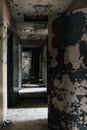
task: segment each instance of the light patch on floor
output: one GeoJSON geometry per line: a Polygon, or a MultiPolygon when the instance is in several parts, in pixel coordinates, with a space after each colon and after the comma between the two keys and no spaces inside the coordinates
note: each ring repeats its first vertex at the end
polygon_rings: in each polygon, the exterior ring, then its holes
{"type": "Polygon", "coordinates": [[[19,90],[19,93],[36,93],[43,92],[41,93],[46,92],[47,92],[47,88],[46,87],[42,87],[40,88],[23,88],[19,90]]]}
{"type": "Polygon", "coordinates": [[[47,119],[48,117],[48,108],[47,107],[43,108],[16,108],[12,109],[14,108],[8,109],[7,114],[5,118],[6,120],[10,120],[14,122],[25,121],[29,121],[43,119],[47,119]]]}
{"type": "Polygon", "coordinates": [[[30,86],[35,87],[39,87],[44,85],[42,84],[30,84],[26,83],[28,84],[22,84],[23,87],[32,87],[30,86]]]}

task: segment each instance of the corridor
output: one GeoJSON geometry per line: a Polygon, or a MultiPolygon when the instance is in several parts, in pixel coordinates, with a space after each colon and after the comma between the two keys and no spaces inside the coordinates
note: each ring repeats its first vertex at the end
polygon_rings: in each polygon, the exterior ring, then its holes
{"type": "Polygon", "coordinates": [[[0,130],[27,130],[25,129],[32,130],[87,130],[87,0],[0,0],[0,130]]]}

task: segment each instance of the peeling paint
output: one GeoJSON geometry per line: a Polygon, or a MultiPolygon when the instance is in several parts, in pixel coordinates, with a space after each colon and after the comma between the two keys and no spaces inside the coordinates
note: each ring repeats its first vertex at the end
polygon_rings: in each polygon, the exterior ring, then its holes
{"type": "Polygon", "coordinates": [[[20,0],[16,0],[12,2],[8,2],[8,4],[12,12],[12,15],[15,10],[18,11],[19,10],[22,12],[20,13],[27,12],[31,12],[27,14],[32,14],[37,15],[37,10],[40,16],[41,14],[46,15],[47,14],[48,15],[52,13],[53,12],[54,13],[55,11],[56,15],[59,11],[63,12],[61,11],[65,11],[66,7],[67,9],[68,7],[72,2],[72,0],[54,0],[40,1],[39,0],[33,1],[32,0],[28,1],[28,0],[25,2],[23,0],[19,1],[20,0]]]}
{"type": "Polygon", "coordinates": [[[87,27],[87,20],[86,22],[87,16],[87,9],[82,9],[74,11],[70,14],[66,15],[67,14],[63,14],[60,16],[55,17],[55,19],[51,19],[53,18],[52,16],[49,20],[50,24],[49,25],[49,34],[48,39],[49,37],[48,50],[48,78],[48,89],[49,103],[48,101],[49,107],[49,114],[48,119],[49,127],[53,130],[81,130],[86,130],[87,128],[87,37],[86,39],[87,30],[86,25],[87,27]]]}
{"type": "Polygon", "coordinates": [[[79,69],[82,62],[82,58],[80,58],[79,46],[80,48],[79,44],[74,45],[76,46],[71,46],[71,45],[66,48],[65,57],[64,59],[66,60],[64,62],[65,64],[72,63],[72,68],[75,69],[79,69]]]}

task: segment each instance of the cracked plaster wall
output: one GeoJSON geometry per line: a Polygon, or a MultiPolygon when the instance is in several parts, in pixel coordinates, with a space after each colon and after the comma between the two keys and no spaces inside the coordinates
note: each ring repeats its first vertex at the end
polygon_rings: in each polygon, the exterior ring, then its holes
{"type": "Polygon", "coordinates": [[[87,8],[83,9],[76,10],[69,14],[69,13],[65,14],[65,13],[58,16],[57,15],[49,17],[49,31],[48,40],[49,38],[48,47],[48,103],[49,108],[48,119],[49,127],[53,130],[86,130],[87,128],[87,8]]]}

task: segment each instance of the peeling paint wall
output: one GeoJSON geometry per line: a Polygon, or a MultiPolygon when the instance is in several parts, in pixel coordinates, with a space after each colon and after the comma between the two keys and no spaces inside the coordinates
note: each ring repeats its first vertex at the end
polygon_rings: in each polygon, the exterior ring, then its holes
{"type": "Polygon", "coordinates": [[[70,6],[69,5],[68,11],[72,11],[77,9],[86,8],[87,6],[87,1],[85,0],[74,0],[70,6]]]}
{"type": "Polygon", "coordinates": [[[6,36],[7,30],[7,25],[11,24],[10,23],[10,19],[7,6],[6,7],[6,3],[5,0],[0,0],[0,120],[1,122],[4,118],[5,112],[6,114],[7,106],[7,99],[6,101],[7,97],[7,34],[6,36]]]}
{"type": "Polygon", "coordinates": [[[25,0],[13,0],[11,1],[7,0],[8,2],[8,4],[10,8],[11,14],[16,22],[18,22],[16,21],[20,22],[24,21],[24,15],[31,16],[46,16],[52,14],[50,13],[55,13],[55,14],[65,11],[71,4],[73,0],[41,0],[43,1],[39,0],[34,0],[36,1],[29,0],[23,1],[25,0]]]}
{"type": "Polygon", "coordinates": [[[87,8],[83,9],[81,9],[73,11],[72,13],[62,14],[58,16],[50,16],[49,19],[49,33],[48,37],[49,41],[48,46],[48,96],[49,112],[49,116],[48,120],[49,126],[52,130],[86,130],[87,128],[87,8]]]}

